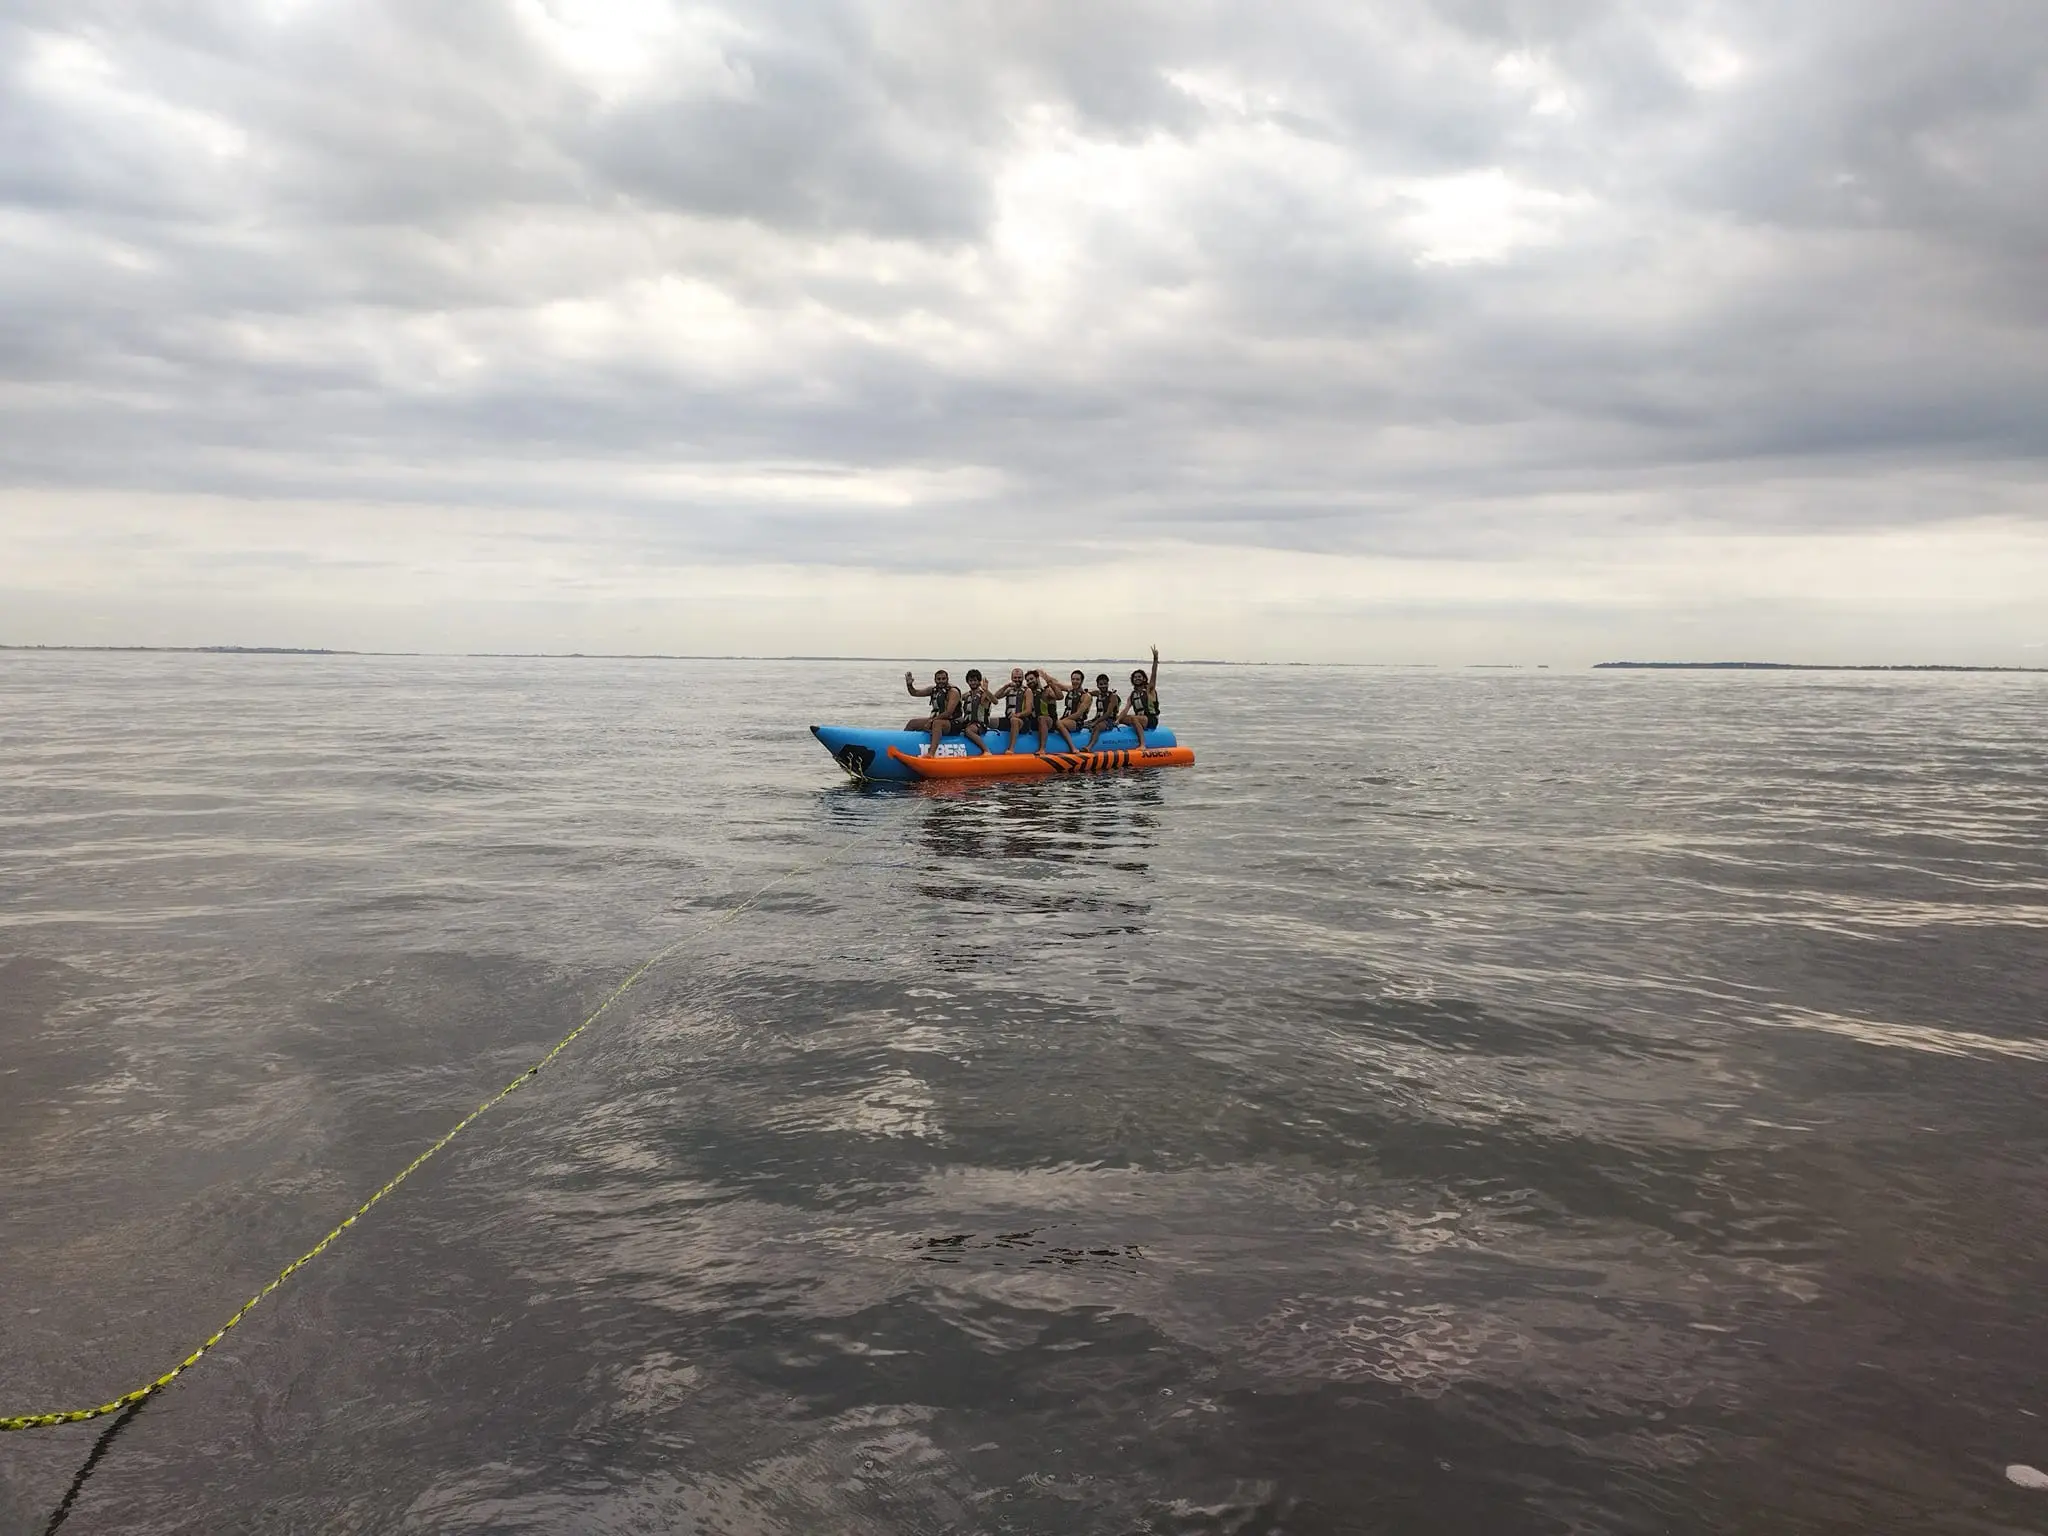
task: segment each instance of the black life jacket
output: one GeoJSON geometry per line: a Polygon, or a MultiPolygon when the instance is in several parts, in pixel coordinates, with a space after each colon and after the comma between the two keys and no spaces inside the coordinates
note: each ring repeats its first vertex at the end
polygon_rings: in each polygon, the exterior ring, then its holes
{"type": "Polygon", "coordinates": [[[948,684],[943,688],[935,687],[930,699],[932,716],[936,718],[950,717],[958,706],[959,692],[953,685],[948,684]],[[949,697],[953,701],[950,707],[948,703],[949,697]]]}
{"type": "Polygon", "coordinates": [[[960,700],[958,718],[962,723],[978,727],[986,725],[989,719],[994,700],[987,692],[971,688],[962,692],[960,700]]]}
{"type": "Polygon", "coordinates": [[[1011,714],[1028,714],[1027,701],[1031,697],[1032,691],[1029,679],[1019,681],[1015,679],[1005,685],[1000,695],[1011,714]]]}
{"type": "Polygon", "coordinates": [[[1095,719],[1113,722],[1117,716],[1118,697],[1113,689],[1104,687],[1095,691],[1095,719]]]}
{"type": "Polygon", "coordinates": [[[1159,696],[1155,687],[1135,687],[1130,702],[1132,712],[1151,719],[1157,719],[1160,713],[1159,696]]]}

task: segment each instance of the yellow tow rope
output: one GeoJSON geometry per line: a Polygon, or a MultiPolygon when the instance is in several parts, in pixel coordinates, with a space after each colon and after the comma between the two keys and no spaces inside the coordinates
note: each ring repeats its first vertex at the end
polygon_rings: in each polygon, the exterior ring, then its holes
{"type": "Polygon", "coordinates": [[[311,1247],[285,1267],[191,1353],[159,1377],[106,1403],[87,1408],[0,1417],[0,1433],[90,1421],[133,1407],[164,1388],[197,1363],[256,1306],[340,1238],[353,1225],[445,1147],[468,1126],[533,1078],[601,1017],[647,973],[688,940],[728,922],[757,905],[770,890],[801,873],[824,866],[851,849],[844,849],[819,861],[787,870],[711,923],[675,939],[635,969],[588,1017],[562,1037],[542,1058],[462,1118],[311,1247]]]}

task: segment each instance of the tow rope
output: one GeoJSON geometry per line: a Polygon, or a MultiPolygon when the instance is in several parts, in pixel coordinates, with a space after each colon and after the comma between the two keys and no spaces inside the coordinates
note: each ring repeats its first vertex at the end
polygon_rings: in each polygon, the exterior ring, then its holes
{"type": "Polygon", "coordinates": [[[292,1275],[321,1255],[360,1219],[448,1145],[462,1131],[541,1072],[647,974],[683,944],[729,922],[756,906],[768,892],[799,874],[824,867],[851,850],[851,844],[826,858],[785,871],[710,923],[677,937],[628,975],[590,1015],[556,1042],[543,1057],[466,1115],[366,1199],[308,1250],[294,1259],[187,1356],[159,1377],[107,1402],[87,1408],[0,1416],[0,1433],[91,1421],[135,1406],[165,1388],[202,1359],[257,1305],[279,1289],[292,1275]]]}

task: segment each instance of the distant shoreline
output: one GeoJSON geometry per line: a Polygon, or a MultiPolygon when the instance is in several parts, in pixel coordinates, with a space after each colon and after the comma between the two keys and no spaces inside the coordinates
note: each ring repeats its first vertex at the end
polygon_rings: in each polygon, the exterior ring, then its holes
{"type": "Polygon", "coordinates": [[[1609,661],[1596,664],[1594,669],[1661,670],[1745,670],[1813,672],[1949,673],[2048,673],[2048,667],[1942,664],[1818,664],[1756,661],[1609,661]]]}

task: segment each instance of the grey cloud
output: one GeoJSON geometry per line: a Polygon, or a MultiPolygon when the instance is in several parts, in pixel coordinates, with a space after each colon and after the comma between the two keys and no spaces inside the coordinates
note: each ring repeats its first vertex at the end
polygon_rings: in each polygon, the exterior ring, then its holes
{"type": "Polygon", "coordinates": [[[732,68],[747,82],[744,96],[720,101],[674,97],[595,114],[567,139],[587,169],[609,187],[694,214],[755,220],[770,226],[802,230],[851,230],[916,239],[967,239],[979,232],[987,218],[984,171],[973,155],[931,138],[917,120],[899,111],[874,81],[837,66],[844,62],[793,48],[755,47],[733,57],[732,68]]]}

